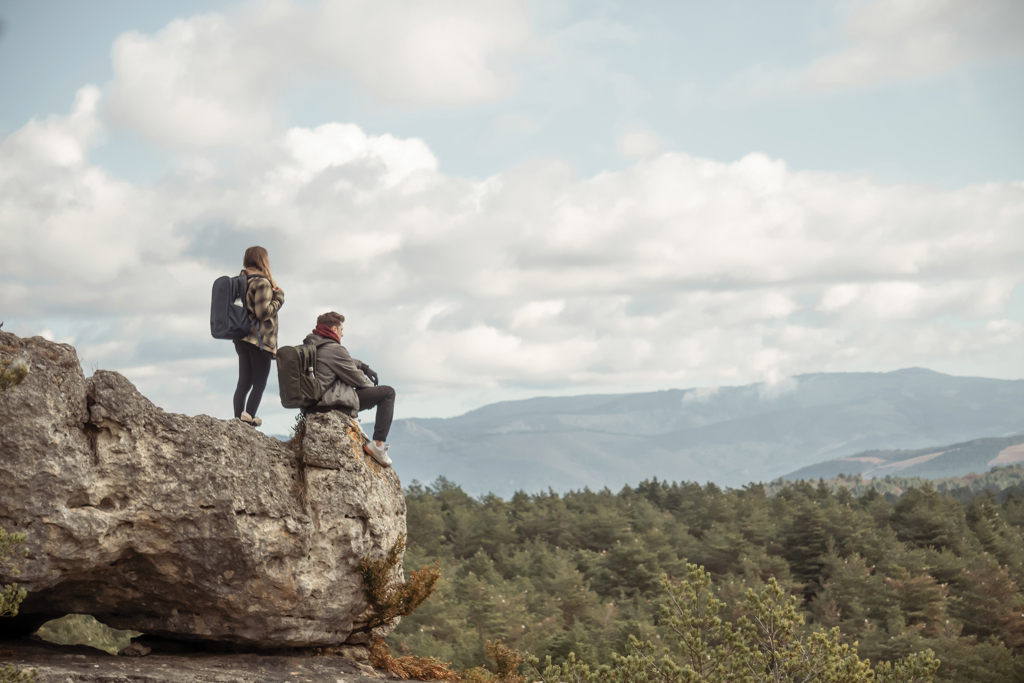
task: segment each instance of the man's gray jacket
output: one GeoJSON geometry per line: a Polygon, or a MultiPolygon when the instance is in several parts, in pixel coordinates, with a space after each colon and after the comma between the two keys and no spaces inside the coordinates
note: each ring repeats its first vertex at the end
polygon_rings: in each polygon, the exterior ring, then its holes
{"type": "Polygon", "coordinates": [[[351,357],[346,348],[334,340],[311,333],[303,340],[305,344],[317,346],[316,361],[316,377],[324,391],[322,399],[314,408],[338,408],[343,409],[354,417],[358,414],[359,402],[355,389],[373,387],[372,383],[365,375],[366,364],[351,357]]]}

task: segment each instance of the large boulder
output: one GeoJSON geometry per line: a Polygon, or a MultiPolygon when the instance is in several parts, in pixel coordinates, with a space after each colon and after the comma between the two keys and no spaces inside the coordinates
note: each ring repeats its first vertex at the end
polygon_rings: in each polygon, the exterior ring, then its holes
{"type": "MultiPolygon", "coordinates": [[[[258,647],[328,646],[369,641],[368,607],[356,566],[362,557],[382,557],[405,532],[405,503],[398,475],[363,454],[364,435],[357,422],[338,412],[309,416],[291,443],[283,443],[239,422],[168,413],[153,405],[117,372],[99,371],[86,380],[72,346],[0,332],[0,359],[27,358],[31,372],[21,385],[0,393],[0,527],[28,534],[29,558],[15,563],[21,574],[0,568],[0,583],[17,582],[29,592],[18,619],[23,624],[69,613],[88,613],[109,625],[177,639],[222,641],[258,647]]],[[[385,623],[376,633],[385,634],[395,625],[385,623]]],[[[400,563],[393,576],[400,581],[400,563]]]]}

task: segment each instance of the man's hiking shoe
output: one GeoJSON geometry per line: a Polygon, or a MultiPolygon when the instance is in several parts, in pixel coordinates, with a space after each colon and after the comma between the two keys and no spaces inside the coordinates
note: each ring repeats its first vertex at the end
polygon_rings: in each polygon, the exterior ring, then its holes
{"type": "Polygon", "coordinates": [[[251,417],[247,412],[243,412],[239,418],[243,423],[248,424],[254,427],[258,427],[262,424],[262,420],[257,417],[251,417]]]}
{"type": "Polygon", "coordinates": [[[381,465],[385,467],[389,467],[392,465],[392,461],[386,452],[388,447],[386,444],[384,447],[378,447],[373,440],[369,440],[364,445],[365,452],[370,455],[381,465]]]}

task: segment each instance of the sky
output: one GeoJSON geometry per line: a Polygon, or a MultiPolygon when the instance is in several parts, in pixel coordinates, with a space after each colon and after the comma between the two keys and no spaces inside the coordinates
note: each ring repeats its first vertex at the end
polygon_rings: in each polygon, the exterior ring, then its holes
{"type": "MultiPolygon", "coordinates": [[[[5,331],[75,344],[85,373],[116,369],[165,410],[229,418],[238,366],[233,347],[208,334],[209,291],[216,276],[238,274],[246,246],[264,245],[286,300],[280,312],[280,344],[299,344],[321,312],[345,314],[345,345],[399,392],[395,417],[449,417],[495,401],[530,397],[746,384],[791,387],[794,375],[817,372],[879,372],[916,366],[953,374],[1015,379],[1024,377],[1024,8],[1020,0],[652,1],[621,3],[598,0],[265,0],[161,3],[0,0],[0,316],[5,331]]],[[[260,413],[267,433],[288,434],[296,413],[279,407],[274,370],[260,413]]]]}

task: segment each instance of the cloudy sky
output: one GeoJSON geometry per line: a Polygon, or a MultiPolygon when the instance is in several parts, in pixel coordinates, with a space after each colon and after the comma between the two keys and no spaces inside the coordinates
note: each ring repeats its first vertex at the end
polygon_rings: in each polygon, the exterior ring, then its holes
{"type": "MultiPolygon", "coordinates": [[[[813,0],[618,3],[601,0],[360,0],[139,3],[132,0],[7,2],[0,5],[0,312],[6,331],[74,343],[87,374],[98,368],[120,370],[159,406],[229,418],[237,361],[230,343],[209,338],[209,287],[219,274],[237,274],[245,247],[265,245],[287,300],[280,314],[282,344],[297,344],[326,309],[346,314],[346,346],[399,391],[398,417],[454,415],[493,401],[532,396],[783,382],[795,374],[828,371],[884,371],[916,365],[960,375],[1024,378],[1024,4],[1017,0],[813,0]]],[[[279,407],[274,373],[261,413],[269,433],[287,433],[295,414],[279,407]]]]}

